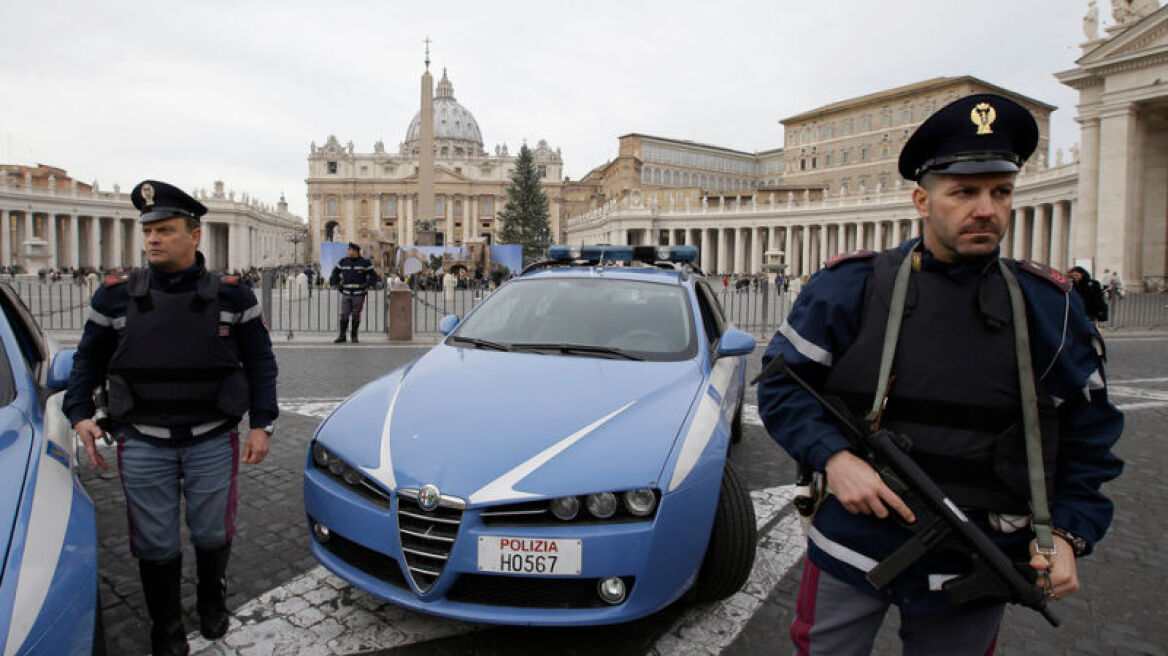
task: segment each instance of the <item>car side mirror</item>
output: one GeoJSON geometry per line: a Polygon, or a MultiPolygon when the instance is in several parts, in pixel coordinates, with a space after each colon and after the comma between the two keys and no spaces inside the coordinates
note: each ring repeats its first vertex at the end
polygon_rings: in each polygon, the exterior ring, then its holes
{"type": "Polygon", "coordinates": [[[735,329],[729,329],[724,332],[719,340],[716,352],[717,357],[747,355],[752,353],[756,347],[756,340],[752,335],[743,331],[735,329]]]}
{"type": "Polygon", "coordinates": [[[71,374],[76,349],[68,349],[57,352],[52,361],[49,370],[46,383],[47,387],[53,390],[61,390],[66,388],[71,374]]]}
{"type": "Polygon", "coordinates": [[[456,315],[451,314],[443,317],[440,322],[438,327],[441,334],[445,336],[450,334],[460,323],[460,318],[456,315]]]}

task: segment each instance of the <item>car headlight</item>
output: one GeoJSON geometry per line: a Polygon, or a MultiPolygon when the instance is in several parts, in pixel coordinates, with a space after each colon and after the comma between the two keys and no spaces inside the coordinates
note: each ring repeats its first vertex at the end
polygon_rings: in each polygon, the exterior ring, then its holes
{"type": "Polygon", "coordinates": [[[552,500],[550,507],[552,514],[557,518],[561,520],[567,521],[575,518],[579,510],[580,504],[578,498],[573,496],[562,497],[552,500]]]}
{"type": "Polygon", "coordinates": [[[624,505],[630,514],[639,517],[645,517],[652,513],[656,504],[656,496],[652,490],[647,488],[642,488],[628,491],[623,494],[623,499],[624,505]]]}
{"type": "Polygon", "coordinates": [[[586,506],[589,512],[595,517],[601,519],[606,519],[613,516],[617,507],[617,500],[615,495],[610,492],[605,492],[589,495],[586,500],[586,506]]]}
{"type": "Polygon", "coordinates": [[[314,443],[312,449],[314,462],[318,467],[327,468],[329,464],[330,455],[327,449],[322,445],[318,443],[314,443]]]}
{"type": "Polygon", "coordinates": [[[389,505],[389,494],[365,475],[357,468],[351,466],[335,454],[318,442],[313,442],[311,449],[313,463],[319,469],[335,480],[342,482],[355,492],[375,502],[386,509],[389,505]]]}

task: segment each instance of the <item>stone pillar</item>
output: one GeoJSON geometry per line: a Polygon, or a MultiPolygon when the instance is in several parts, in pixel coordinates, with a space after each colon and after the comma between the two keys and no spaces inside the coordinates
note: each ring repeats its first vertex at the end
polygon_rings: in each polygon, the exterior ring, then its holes
{"type": "Polygon", "coordinates": [[[745,246],[745,237],[746,231],[740,227],[732,229],[734,237],[734,254],[733,273],[743,273],[747,272],[745,246]]]}
{"type": "Polygon", "coordinates": [[[1050,264],[1050,237],[1051,235],[1049,205],[1040,204],[1034,207],[1034,215],[1032,229],[1032,259],[1038,262],[1050,264]]]}
{"type": "Polygon", "coordinates": [[[822,267],[824,262],[828,259],[828,249],[827,245],[828,239],[828,224],[821,224],[816,228],[817,236],[817,259],[812,263],[811,272],[817,271],[822,267]]]}
{"type": "Polygon", "coordinates": [[[785,272],[789,275],[794,273],[796,263],[793,258],[793,240],[792,227],[789,223],[784,229],[784,240],[785,244],[784,251],[784,262],[788,267],[789,271],[785,272]]]}
{"type": "MultiPolygon", "coordinates": [[[[1101,160],[1101,123],[1098,117],[1077,118],[1081,126],[1080,134],[1081,146],[1077,195],[1077,204],[1075,220],[1071,226],[1069,262],[1078,257],[1084,258],[1095,256],[1097,248],[1097,237],[1100,224],[1101,160]]],[[[1120,188],[1125,186],[1122,182],[1120,188]]]]}
{"type": "Polygon", "coordinates": [[[1067,202],[1063,201],[1054,202],[1051,223],[1051,235],[1050,266],[1060,271],[1064,271],[1068,268],[1070,263],[1067,255],[1068,221],[1067,202]]]}
{"type": "Polygon", "coordinates": [[[754,274],[762,273],[763,255],[763,246],[765,227],[756,227],[749,229],[751,245],[751,255],[750,260],[749,273],[754,274]]]}
{"type": "Polygon", "coordinates": [[[732,272],[727,267],[729,266],[726,240],[726,230],[717,227],[715,230],[717,237],[717,249],[716,266],[718,273],[727,274],[732,272]]]}
{"type": "Polygon", "coordinates": [[[1017,259],[1029,259],[1029,249],[1027,241],[1029,237],[1030,224],[1026,221],[1027,215],[1026,208],[1015,208],[1013,224],[1014,228],[1012,256],[1017,259]]]}
{"type": "MultiPolygon", "coordinates": [[[[1143,187],[1143,158],[1139,118],[1134,107],[1129,106],[1102,115],[1099,143],[1099,187],[1094,269],[1091,274],[1097,276],[1104,267],[1120,270],[1124,281],[1136,281],[1141,270],[1143,250],[1139,244],[1144,230],[1140,204],[1143,187]]],[[[1087,255],[1076,252],[1079,257],[1087,255]]]]}
{"type": "Polygon", "coordinates": [[[712,245],[710,241],[709,229],[705,228],[699,228],[699,253],[702,270],[707,273],[714,273],[712,269],[713,261],[712,245]]]}
{"type": "Polygon", "coordinates": [[[893,222],[893,246],[895,247],[900,245],[905,240],[903,236],[903,222],[898,219],[893,222]]]}
{"type": "MultiPolygon", "coordinates": [[[[75,213],[67,216],[68,255],[67,260],[68,266],[73,269],[78,269],[80,266],[80,243],[79,218],[75,213]]],[[[140,240],[140,230],[137,233],[140,240]]]]}
{"type": "Polygon", "coordinates": [[[802,235],[801,244],[800,263],[801,267],[798,275],[802,276],[810,273],[811,260],[810,247],[810,230],[808,226],[804,225],[801,231],[802,235]]]}
{"type": "Polygon", "coordinates": [[[847,252],[846,238],[847,228],[847,223],[839,223],[837,226],[837,233],[836,237],[837,245],[837,254],[841,254],[847,252]]]}
{"type": "Polygon", "coordinates": [[[0,266],[8,266],[12,264],[11,210],[7,210],[0,208],[0,266]]]}
{"type": "Polygon", "coordinates": [[[124,243],[121,217],[112,217],[112,232],[111,236],[112,248],[111,267],[125,268],[126,264],[124,260],[124,243]]]}
{"type": "Polygon", "coordinates": [[[101,222],[100,217],[95,215],[90,217],[88,226],[89,232],[88,248],[90,265],[97,271],[101,271],[104,267],[101,261],[101,222]]]}
{"type": "Polygon", "coordinates": [[[878,251],[884,250],[883,235],[883,221],[876,221],[873,225],[873,250],[878,251]]]}

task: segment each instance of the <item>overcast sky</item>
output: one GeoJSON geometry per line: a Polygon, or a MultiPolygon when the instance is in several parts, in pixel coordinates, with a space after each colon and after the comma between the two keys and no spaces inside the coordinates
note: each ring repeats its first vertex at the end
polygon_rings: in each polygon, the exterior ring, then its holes
{"type": "MultiPolygon", "coordinates": [[[[0,162],[62,166],[75,178],[125,190],[148,176],[191,189],[223,182],[273,205],[283,190],[293,212],[306,217],[305,179],[310,142],[324,143],[330,133],[368,153],[379,138],[394,153],[418,107],[425,38],[431,37],[431,68],[437,80],[448,67],[457,100],[476,116],[488,152],[502,142],[514,153],[525,138],[533,146],[541,137],[562,150],[566,175],[575,179],[616,156],[619,136],[633,131],[753,152],[782,146],[781,119],[836,101],[937,76],[975,76],[1059,107],[1052,119],[1052,150],[1077,142],[1076,92],[1056,82],[1052,74],[1074,67],[1088,0],[789,0],[526,2],[283,0],[276,2],[123,2],[43,0],[0,4],[0,162]]],[[[1110,23],[1110,2],[1100,1],[1101,21],[1110,23]]]]}

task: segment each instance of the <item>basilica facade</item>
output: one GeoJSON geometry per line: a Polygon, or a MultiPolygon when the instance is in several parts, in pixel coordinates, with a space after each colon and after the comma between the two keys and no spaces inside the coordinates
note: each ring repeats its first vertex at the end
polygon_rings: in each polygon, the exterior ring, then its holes
{"type": "MultiPolygon", "coordinates": [[[[382,140],[373,144],[372,152],[356,152],[352,141],[343,144],[331,134],[323,145],[311,144],[306,179],[312,252],[318,258],[321,242],[355,242],[380,266],[393,266],[393,255],[400,246],[425,245],[461,246],[472,243],[494,243],[501,226],[497,217],[505,206],[516,157],[505,144],[486,150],[481,131],[473,114],[456,100],[448,74],[444,70],[431,101],[421,103],[431,108],[430,136],[421,110],[412,118],[396,151],[387,151],[382,140]],[[422,165],[426,139],[431,139],[432,177],[426,180],[422,165]],[[433,196],[432,210],[426,213],[418,206],[427,196],[433,196]]],[[[537,172],[549,201],[549,225],[554,240],[562,236],[561,213],[564,198],[563,161],[560,153],[541,139],[531,148],[537,172]]]]}

